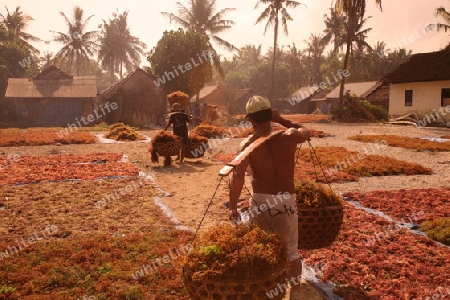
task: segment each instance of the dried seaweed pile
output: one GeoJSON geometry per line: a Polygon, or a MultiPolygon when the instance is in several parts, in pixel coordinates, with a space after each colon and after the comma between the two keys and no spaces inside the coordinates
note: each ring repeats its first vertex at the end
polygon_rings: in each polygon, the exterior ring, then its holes
{"type": "Polygon", "coordinates": [[[119,141],[119,140],[124,141],[122,140],[129,141],[134,141],[139,139],[139,135],[131,128],[122,123],[116,123],[112,125],[111,124],[109,131],[110,132],[106,134],[106,138],[111,139],[113,139],[119,141]]]}
{"type": "Polygon", "coordinates": [[[309,207],[313,208],[333,206],[342,204],[341,197],[328,187],[317,183],[308,179],[303,181],[296,181],[295,191],[297,200],[297,205],[300,207],[309,207]]]}
{"type": "Polygon", "coordinates": [[[195,128],[192,132],[194,135],[198,135],[203,136],[207,138],[220,138],[224,137],[224,135],[229,138],[229,133],[223,128],[211,125],[203,124],[201,124],[195,128]]]}
{"type": "Polygon", "coordinates": [[[203,235],[196,243],[193,250],[186,255],[184,259],[184,266],[185,272],[191,273],[194,280],[201,280],[205,278],[212,279],[233,279],[240,278],[244,279],[257,278],[272,273],[284,266],[287,260],[286,252],[280,240],[273,234],[265,232],[258,227],[249,225],[239,225],[235,227],[229,224],[216,226],[212,229],[203,235]]]}

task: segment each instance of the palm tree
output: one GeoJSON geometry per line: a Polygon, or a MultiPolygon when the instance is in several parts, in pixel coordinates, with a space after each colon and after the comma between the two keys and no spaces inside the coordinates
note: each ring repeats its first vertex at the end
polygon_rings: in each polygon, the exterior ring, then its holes
{"type": "Polygon", "coordinates": [[[95,53],[97,46],[96,42],[97,36],[97,31],[86,31],[86,29],[88,22],[94,15],[89,16],[87,19],[83,19],[84,15],[84,11],[77,5],[73,10],[73,21],[69,20],[66,15],[62,12],[59,13],[65,20],[68,27],[68,32],[66,33],[52,31],[55,36],[54,41],[64,44],[64,45],[55,56],[55,60],[59,63],[61,68],[65,69],[68,73],[73,73],[73,68],[75,63],[75,71],[76,77],[87,73],[90,65],[90,59],[95,53]]]}
{"type": "MultiPolygon", "coordinates": [[[[278,49],[277,43],[278,39],[278,31],[280,19],[280,13],[281,15],[281,22],[285,34],[288,35],[287,22],[293,20],[289,14],[286,8],[294,8],[300,5],[300,3],[296,1],[288,0],[258,0],[255,9],[261,4],[268,4],[268,5],[257,19],[255,25],[266,19],[267,21],[265,28],[264,35],[271,26],[275,27],[274,28],[274,38],[273,49],[278,49]]],[[[270,98],[273,98],[274,84],[275,65],[276,59],[276,55],[277,51],[273,51],[273,56],[271,74],[271,79],[270,98]]]]}
{"type": "Polygon", "coordinates": [[[6,16],[0,14],[1,20],[9,32],[11,32],[21,39],[26,42],[33,41],[40,41],[40,39],[23,31],[28,26],[28,22],[35,20],[31,16],[23,14],[20,10],[20,6],[17,6],[14,12],[11,14],[7,7],[5,7],[7,12],[6,16]]]}
{"type": "MultiPolygon", "coordinates": [[[[360,52],[364,52],[366,50],[371,51],[372,49],[370,45],[366,42],[367,36],[367,35],[372,29],[373,28],[369,28],[363,29],[363,28],[365,24],[370,17],[366,18],[365,17],[362,21],[358,21],[355,28],[355,32],[353,33],[352,44],[351,42],[350,53],[352,57],[356,51],[360,52]]],[[[343,36],[346,37],[346,35],[343,36]]]]}
{"type": "Polygon", "coordinates": [[[147,45],[131,34],[127,23],[128,11],[126,11],[121,14],[113,13],[113,18],[107,22],[103,20],[102,31],[101,35],[99,39],[100,43],[100,47],[98,55],[101,62],[102,67],[110,72],[110,83],[112,84],[115,79],[115,73],[119,73],[119,78],[123,79],[123,68],[130,72],[139,66],[141,54],[142,56],[147,45]]]}
{"type": "Polygon", "coordinates": [[[446,23],[429,24],[429,28],[436,28],[437,31],[444,30],[444,32],[450,31],[450,10],[448,11],[443,7],[438,7],[436,10],[436,17],[439,17],[445,21],[446,23]]]}
{"type": "Polygon", "coordinates": [[[53,53],[51,53],[47,51],[45,51],[44,54],[44,56],[40,57],[40,60],[42,64],[41,69],[43,70],[53,65],[53,53]]]}
{"type": "Polygon", "coordinates": [[[323,52],[324,52],[326,46],[323,42],[323,34],[310,34],[309,40],[304,41],[307,45],[307,49],[305,50],[308,59],[310,72],[309,84],[319,84],[321,80],[321,73],[320,68],[324,60],[323,52]]]}
{"type": "MultiPolygon", "coordinates": [[[[349,58],[352,44],[354,40],[356,31],[358,27],[358,23],[361,23],[364,19],[365,12],[366,6],[366,0],[336,0],[335,4],[335,8],[337,12],[345,15],[347,20],[346,29],[346,51],[344,59],[343,69],[346,70],[348,67],[349,58]]],[[[343,99],[344,89],[346,78],[344,77],[341,81],[340,91],[339,95],[340,107],[344,106],[343,105],[343,99]]],[[[381,0],[374,0],[381,10],[382,11],[381,0]]]]}
{"type": "Polygon", "coordinates": [[[28,22],[34,20],[31,16],[23,14],[20,10],[20,6],[17,6],[15,10],[11,14],[7,7],[5,7],[7,12],[6,16],[0,13],[1,23],[6,27],[7,31],[13,34],[24,42],[29,49],[36,53],[40,52],[28,43],[28,42],[32,41],[36,42],[41,40],[40,39],[24,31],[27,26],[28,26],[28,22]]]}
{"type": "Polygon", "coordinates": [[[220,64],[220,59],[210,41],[213,41],[230,51],[238,50],[235,46],[216,35],[229,29],[234,25],[234,21],[223,19],[228,12],[235,10],[235,8],[226,8],[216,12],[216,0],[189,0],[189,6],[185,6],[179,2],[176,3],[179,6],[178,15],[166,12],[161,12],[162,15],[169,18],[170,22],[174,22],[186,29],[192,28],[197,32],[204,34],[208,39],[208,44],[210,48],[216,55],[212,56],[213,63],[216,69],[223,78],[224,74],[220,64]]]}
{"type": "Polygon", "coordinates": [[[333,43],[333,47],[332,54],[335,55],[337,54],[339,49],[342,51],[342,49],[345,43],[345,28],[346,18],[342,14],[338,14],[334,8],[330,8],[330,16],[324,15],[325,20],[324,21],[326,28],[324,31],[323,42],[325,44],[333,43]]]}
{"type": "Polygon", "coordinates": [[[255,45],[246,45],[240,49],[239,50],[239,54],[240,55],[236,56],[236,61],[237,59],[239,65],[245,67],[256,65],[263,60],[262,59],[261,45],[260,44],[257,48],[255,45]]]}
{"type": "Polygon", "coordinates": [[[290,72],[290,89],[295,90],[302,86],[304,82],[304,68],[302,64],[303,55],[303,51],[296,47],[295,43],[291,44],[293,45],[288,45],[287,48],[285,62],[289,68],[290,72]]]}

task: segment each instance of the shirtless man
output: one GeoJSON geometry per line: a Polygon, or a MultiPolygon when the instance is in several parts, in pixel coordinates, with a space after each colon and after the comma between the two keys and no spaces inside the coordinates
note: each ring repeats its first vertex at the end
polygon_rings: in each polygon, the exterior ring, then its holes
{"type": "Polygon", "coordinates": [[[255,96],[249,99],[246,106],[247,118],[252,124],[254,131],[253,135],[249,136],[241,145],[241,151],[243,150],[259,137],[271,134],[271,122],[277,123],[289,129],[272,137],[253,150],[234,170],[232,176],[230,184],[230,218],[234,220],[239,219],[239,214],[237,210],[237,203],[243,187],[246,167],[250,166],[253,174],[252,182],[253,196],[250,206],[250,222],[269,232],[274,232],[285,242],[290,262],[288,273],[291,286],[291,300],[300,299],[299,291],[302,268],[301,259],[297,250],[298,242],[298,218],[296,208],[296,202],[294,180],[295,155],[297,144],[309,140],[310,132],[300,124],[284,119],[277,110],[272,110],[268,99],[259,96],[255,96]]]}

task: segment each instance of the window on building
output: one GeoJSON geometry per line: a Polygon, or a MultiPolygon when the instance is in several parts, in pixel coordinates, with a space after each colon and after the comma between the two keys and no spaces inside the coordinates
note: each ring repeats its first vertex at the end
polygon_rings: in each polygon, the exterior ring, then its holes
{"type": "Polygon", "coordinates": [[[450,105],[450,88],[443,88],[441,92],[441,106],[446,106],[450,105]]]}
{"type": "Polygon", "coordinates": [[[405,106],[412,106],[413,96],[413,90],[405,90],[405,106]]]}

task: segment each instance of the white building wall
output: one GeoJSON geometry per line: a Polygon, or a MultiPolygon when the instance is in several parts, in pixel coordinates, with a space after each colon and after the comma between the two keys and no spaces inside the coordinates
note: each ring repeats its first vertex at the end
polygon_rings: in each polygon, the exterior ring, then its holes
{"type": "Polygon", "coordinates": [[[450,88],[450,80],[445,81],[423,82],[418,82],[395,84],[390,84],[389,109],[389,115],[393,117],[415,112],[421,115],[431,114],[435,111],[437,112],[447,120],[450,120],[450,108],[449,106],[441,108],[441,92],[443,88],[450,88]],[[405,106],[405,90],[412,90],[413,92],[412,106],[405,106]]]}

